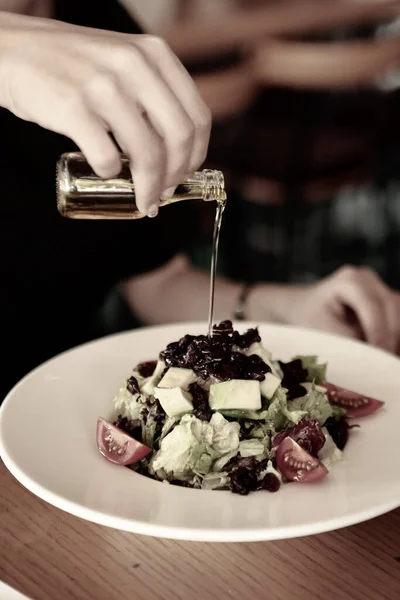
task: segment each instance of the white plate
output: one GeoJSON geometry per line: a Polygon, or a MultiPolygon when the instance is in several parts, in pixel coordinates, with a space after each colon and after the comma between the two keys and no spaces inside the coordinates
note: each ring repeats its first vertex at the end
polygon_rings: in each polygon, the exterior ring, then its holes
{"type": "Polygon", "coordinates": [[[0,581],[0,600],[29,600],[29,598],[3,582],[0,581]]]}
{"type": "MultiPolygon", "coordinates": [[[[111,412],[111,399],[134,365],[143,360],[156,358],[161,349],[187,332],[198,334],[207,331],[204,323],[143,329],[110,337],[76,348],[49,361],[24,378],[9,394],[0,411],[0,450],[3,461],[14,476],[32,492],[58,508],[88,520],[115,528],[148,535],[200,541],[247,541],[279,539],[314,534],[350,525],[379,515],[400,506],[399,458],[400,454],[400,360],[366,345],[322,333],[274,325],[262,325],[260,331],[264,343],[277,357],[287,360],[296,354],[316,354],[329,362],[328,373],[330,381],[386,401],[386,406],[376,414],[361,420],[361,429],[354,430],[345,452],[345,462],[335,466],[327,478],[316,484],[289,484],[275,494],[260,492],[243,497],[226,492],[185,489],[154,481],[106,461],[97,451],[95,438],[96,422],[99,415],[107,418],[111,412]]],[[[241,331],[252,324],[240,324],[241,331]]]]}

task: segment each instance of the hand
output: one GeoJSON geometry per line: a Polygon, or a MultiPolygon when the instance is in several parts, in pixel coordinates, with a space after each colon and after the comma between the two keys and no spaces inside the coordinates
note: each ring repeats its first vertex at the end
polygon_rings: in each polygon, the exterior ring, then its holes
{"type": "Polygon", "coordinates": [[[109,134],[112,133],[120,148],[130,157],[138,208],[154,217],[158,210],[159,199],[168,188],[173,188],[201,165],[206,155],[211,123],[210,111],[201,99],[194,83],[182,65],[162,39],[146,35],[129,35],[74,26],[55,21],[0,13],[0,105],[22,118],[69,137],[77,144],[96,173],[102,177],[112,177],[119,173],[120,163],[118,149],[109,134]]]}
{"type": "Polygon", "coordinates": [[[310,285],[278,286],[258,285],[249,297],[249,318],[263,318],[327,331],[341,335],[364,340],[394,353],[399,349],[400,335],[400,294],[391,290],[371,269],[346,266],[319,282],[310,285]],[[260,316],[263,308],[265,317],[260,316]]]}

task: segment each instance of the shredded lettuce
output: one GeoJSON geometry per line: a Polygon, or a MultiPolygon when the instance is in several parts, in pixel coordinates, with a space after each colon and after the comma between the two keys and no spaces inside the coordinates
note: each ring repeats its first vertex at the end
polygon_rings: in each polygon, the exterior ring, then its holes
{"type": "Polygon", "coordinates": [[[153,419],[150,418],[145,421],[141,420],[142,436],[142,442],[146,445],[151,448],[153,447],[156,434],[157,426],[157,422],[153,419]]]}
{"type": "Polygon", "coordinates": [[[239,423],[233,423],[226,420],[219,412],[213,414],[209,424],[213,429],[213,434],[211,443],[213,450],[221,456],[238,448],[240,427],[239,423]]]}
{"type": "Polygon", "coordinates": [[[114,398],[113,402],[116,416],[120,416],[126,418],[134,420],[139,418],[140,408],[141,410],[142,405],[140,401],[142,395],[138,394],[132,395],[127,388],[127,382],[124,382],[124,384],[114,398]]]}
{"type": "Polygon", "coordinates": [[[191,424],[191,420],[185,419],[186,414],[182,419],[180,424],[175,427],[162,441],[160,450],[154,456],[150,464],[150,469],[162,479],[166,479],[168,474],[173,478],[182,480],[186,480],[189,474],[190,469],[189,464],[193,450],[199,443],[192,430],[191,424]]]}
{"type": "Polygon", "coordinates": [[[346,409],[343,408],[336,405],[331,405],[332,413],[332,415],[331,416],[336,419],[340,419],[346,415],[346,409]]]}
{"type": "Polygon", "coordinates": [[[239,452],[242,457],[259,456],[264,454],[266,447],[262,439],[252,439],[244,440],[239,443],[239,452]]]}
{"type": "Polygon", "coordinates": [[[253,421],[262,421],[266,419],[267,415],[267,411],[265,410],[258,411],[248,410],[220,410],[221,414],[225,417],[236,419],[241,419],[253,421]]]}
{"type": "Polygon", "coordinates": [[[216,473],[211,473],[206,475],[203,479],[202,484],[202,488],[208,490],[223,489],[228,487],[229,483],[229,475],[224,472],[220,472],[216,473]]]}
{"type": "Polygon", "coordinates": [[[332,416],[332,408],[325,394],[315,389],[314,384],[309,392],[304,397],[298,398],[290,402],[290,411],[304,411],[309,418],[318,420],[322,426],[328,418],[332,416]]]}
{"type": "Polygon", "coordinates": [[[250,437],[252,438],[261,439],[267,442],[268,449],[271,445],[271,438],[276,432],[273,426],[268,423],[257,422],[256,426],[254,426],[254,421],[250,424],[253,426],[250,437]]]}
{"type": "Polygon", "coordinates": [[[209,422],[202,421],[191,415],[184,415],[179,423],[161,442],[160,450],[156,453],[151,462],[150,469],[160,478],[170,478],[185,481],[194,473],[198,475],[205,475],[211,470],[213,462],[219,458],[229,455],[228,462],[232,456],[236,455],[239,449],[239,434],[240,428],[239,423],[227,421],[221,414],[215,413],[209,422]]]}
{"type": "Polygon", "coordinates": [[[318,357],[313,355],[299,355],[294,358],[296,359],[300,359],[302,363],[302,367],[308,371],[308,375],[306,381],[313,382],[317,385],[321,385],[326,379],[327,363],[318,363],[318,357]]]}
{"type": "Polygon", "coordinates": [[[275,393],[268,408],[267,413],[266,421],[273,425],[275,431],[281,431],[286,425],[289,422],[296,424],[307,414],[305,409],[298,408],[292,406],[288,407],[287,398],[287,391],[280,386],[275,393]]]}
{"type": "Polygon", "coordinates": [[[160,441],[161,440],[169,434],[172,430],[177,422],[177,419],[174,417],[168,417],[165,421],[163,425],[160,437],[160,441]]]}
{"type": "Polygon", "coordinates": [[[234,449],[215,461],[213,464],[212,471],[216,473],[222,471],[229,462],[231,459],[235,458],[238,453],[238,449],[234,449]]]}
{"type": "MultiPolygon", "coordinates": [[[[292,406],[288,406],[287,399],[287,391],[279,385],[267,408],[260,411],[243,411],[237,410],[221,411],[224,416],[230,418],[247,421],[258,421],[262,427],[266,426],[264,430],[264,435],[268,431],[274,433],[281,430],[290,422],[296,424],[307,414],[307,410],[300,410],[292,406]]],[[[259,430],[257,435],[252,435],[252,437],[263,437],[259,430]]]]}
{"type": "Polygon", "coordinates": [[[193,446],[188,462],[188,466],[190,470],[194,473],[198,475],[206,475],[210,471],[214,458],[209,452],[208,444],[197,444],[193,446]]]}

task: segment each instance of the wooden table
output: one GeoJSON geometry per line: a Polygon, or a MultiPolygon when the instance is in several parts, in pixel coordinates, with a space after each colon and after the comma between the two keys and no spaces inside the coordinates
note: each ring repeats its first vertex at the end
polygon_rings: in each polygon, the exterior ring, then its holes
{"type": "Polygon", "coordinates": [[[232,544],[213,544],[180,542],[143,537],[102,527],[76,518],[48,505],[23,488],[8,472],[0,461],[0,579],[35,600],[225,600],[356,600],[400,600],[400,509],[368,522],[342,530],[312,537],[276,542],[232,544]]]}

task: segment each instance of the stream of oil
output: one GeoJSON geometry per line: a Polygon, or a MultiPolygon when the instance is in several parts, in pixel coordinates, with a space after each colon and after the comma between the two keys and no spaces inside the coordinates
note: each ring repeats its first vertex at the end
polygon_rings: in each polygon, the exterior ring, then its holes
{"type": "Polygon", "coordinates": [[[215,281],[217,265],[220,232],[223,214],[226,206],[226,194],[222,199],[218,201],[216,211],[213,234],[210,279],[209,303],[208,326],[208,337],[212,338],[213,326],[214,300],[215,290],[215,281]]]}

